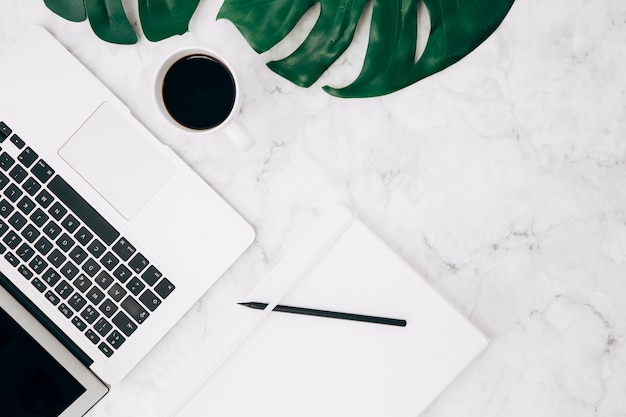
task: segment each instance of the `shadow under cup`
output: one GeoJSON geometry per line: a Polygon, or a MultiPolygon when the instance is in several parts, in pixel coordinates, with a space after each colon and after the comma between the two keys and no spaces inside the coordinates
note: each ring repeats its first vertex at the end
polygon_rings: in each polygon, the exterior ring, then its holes
{"type": "Polygon", "coordinates": [[[223,124],[231,115],[235,106],[237,94],[237,88],[235,79],[229,68],[216,57],[200,53],[191,53],[187,56],[182,56],[171,65],[163,77],[161,92],[162,100],[165,109],[174,121],[187,128],[197,131],[205,131],[213,129],[223,124]]]}

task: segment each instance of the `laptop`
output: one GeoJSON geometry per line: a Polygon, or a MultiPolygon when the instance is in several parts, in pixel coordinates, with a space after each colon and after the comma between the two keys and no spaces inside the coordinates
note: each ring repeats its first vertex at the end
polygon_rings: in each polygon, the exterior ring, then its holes
{"type": "Polygon", "coordinates": [[[249,224],[177,156],[144,128],[121,102],[42,27],[32,27],[0,57],[0,367],[4,372],[0,387],[0,415],[67,417],[81,416],[132,369],[251,244],[255,233],[249,224]]]}

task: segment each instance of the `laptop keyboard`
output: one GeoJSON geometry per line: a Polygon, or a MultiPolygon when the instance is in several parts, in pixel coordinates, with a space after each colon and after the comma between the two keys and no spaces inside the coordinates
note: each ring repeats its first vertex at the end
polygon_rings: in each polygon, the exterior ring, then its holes
{"type": "Polygon", "coordinates": [[[52,304],[107,357],[111,357],[163,301],[176,288],[160,271],[88,203],[31,148],[3,122],[0,122],[0,254],[52,304]]]}

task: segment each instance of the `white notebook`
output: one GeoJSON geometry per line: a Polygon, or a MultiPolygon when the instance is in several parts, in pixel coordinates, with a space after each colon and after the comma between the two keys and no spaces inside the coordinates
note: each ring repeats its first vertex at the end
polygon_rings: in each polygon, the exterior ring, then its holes
{"type": "Polygon", "coordinates": [[[156,415],[187,417],[207,416],[234,417],[343,417],[348,416],[371,417],[416,417],[487,347],[488,339],[438,294],[424,279],[348,210],[339,206],[329,211],[243,302],[259,302],[269,304],[264,311],[234,305],[229,316],[210,337],[189,364],[160,394],[154,404],[156,415]],[[330,311],[406,320],[406,327],[270,311],[276,304],[330,311]]]}

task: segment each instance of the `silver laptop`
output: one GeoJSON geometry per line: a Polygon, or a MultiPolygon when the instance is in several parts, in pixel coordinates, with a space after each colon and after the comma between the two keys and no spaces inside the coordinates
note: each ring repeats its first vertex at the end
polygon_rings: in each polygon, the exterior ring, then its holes
{"type": "Polygon", "coordinates": [[[252,227],[167,147],[163,145],[133,118],[128,109],[43,28],[33,27],[0,57],[0,335],[0,368],[4,370],[0,390],[0,416],[81,416],[105,394],[109,385],[121,380],[229,267],[255,239],[252,227]]]}

